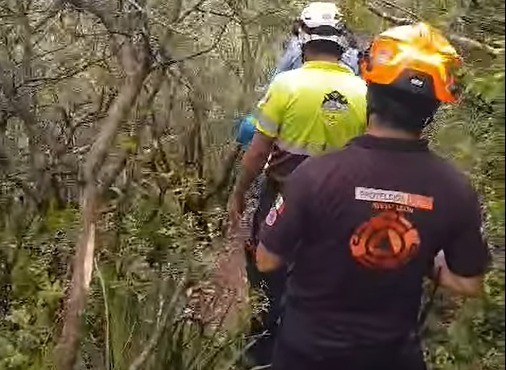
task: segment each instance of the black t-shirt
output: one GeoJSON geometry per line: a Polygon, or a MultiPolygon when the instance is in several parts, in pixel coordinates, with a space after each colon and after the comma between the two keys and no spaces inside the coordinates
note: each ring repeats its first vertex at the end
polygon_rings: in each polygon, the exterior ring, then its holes
{"type": "Polygon", "coordinates": [[[402,339],[416,328],[422,290],[422,279],[431,267],[434,257],[440,250],[444,251],[450,269],[460,276],[474,276],[485,272],[489,258],[488,250],[481,232],[481,212],[477,196],[465,176],[444,160],[428,150],[426,140],[414,141],[378,138],[366,135],[354,139],[343,151],[307,159],[288,178],[283,192],[284,202],[268,215],[260,240],[268,250],[280,256],[293,267],[288,283],[287,300],[280,336],[281,340],[311,354],[331,353],[340,349],[352,349],[402,339]]]}

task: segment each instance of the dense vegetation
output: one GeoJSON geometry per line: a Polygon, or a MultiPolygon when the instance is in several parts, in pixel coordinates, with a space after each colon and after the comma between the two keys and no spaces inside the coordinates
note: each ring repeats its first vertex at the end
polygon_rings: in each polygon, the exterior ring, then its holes
{"type": "MultiPolygon", "coordinates": [[[[240,318],[229,331],[222,331],[223,319],[200,314],[216,302],[200,299],[195,310],[195,297],[207,297],[209,275],[218,255],[227,252],[221,228],[226,200],[228,168],[223,163],[231,146],[233,118],[252,107],[281,46],[292,17],[296,15],[301,2],[285,0],[53,0],[0,0],[0,369],[87,369],[234,369],[245,345],[240,318]]],[[[427,355],[435,369],[501,369],[504,362],[504,2],[497,0],[364,1],[342,0],[350,26],[363,36],[376,33],[390,25],[424,19],[441,28],[461,51],[467,64],[463,72],[464,98],[459,106],[444,109],[428,134],[435,149],[450,158],[471,176],[483,199],[487,236],[494,251],[494,266],[486,280],[487,296],[481,300],[460,301],[439,293],[427,324],[427,355]]],[[[237,308],[230,303],[224,310],[237,308]]]]}

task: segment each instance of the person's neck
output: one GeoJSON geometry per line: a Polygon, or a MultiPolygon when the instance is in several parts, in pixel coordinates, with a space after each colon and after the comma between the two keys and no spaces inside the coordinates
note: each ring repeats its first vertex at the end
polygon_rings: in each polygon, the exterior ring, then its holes
{"type": "Polygon", "coordinates": [[[338,64],[340,61],[339,59],[334,56],[330,55],[320,54],[321,55],[316,55],[308,57],[305,60],[305,62],[326,62],[338,64]]]}
{"type": "Polygon", "coordinates": [[[380,126],[370,123],[366,131],[366,134],[380,138],[400,139],[407,140],[420,140],[421,137],[420,134],[414,133],[409,132],[388,127],[380,126]]]}

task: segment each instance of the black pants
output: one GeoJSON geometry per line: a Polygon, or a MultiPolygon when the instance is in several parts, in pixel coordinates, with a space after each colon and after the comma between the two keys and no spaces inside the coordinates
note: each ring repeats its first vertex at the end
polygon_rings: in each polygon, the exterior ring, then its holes
{"type": "MultiPolygon", "coordinates": [[[[249,284],[252,289],[262,290],[268,301],[268,306],[267,311],[261,313],[258,318],[254,318],[251,324],[251,336],[257,338],[256,344],[252,346],[248,354],[254,363],[258,366],[266,365],[271,363],[279,317],[281,313],[283,294],[285,290],[286,276],[286,270],[282,269],[269,273],[262,273],[257,270],[254,257],[248,250],[246,253],[246,267],[249,284]],[[265,332],[264,336],[259,336],[265,332]]],[[[258,207],[254,215],[251,233],[251,243],[256,246],[259,241],[259,230],[269,211],[274,203],[279,192],[279,187],[272,180],[266,179],[262,187],[258,207]]]]}
{"type": "Polygon", "coordinates": [[[427,370],[423,357],[420,344],[418,342],[408,343],[378,347],[352,352],[337,354],[331,357],[312,357],[302,353],[278,340],[274,353],[273,364],[271,370],[427,370]]]}

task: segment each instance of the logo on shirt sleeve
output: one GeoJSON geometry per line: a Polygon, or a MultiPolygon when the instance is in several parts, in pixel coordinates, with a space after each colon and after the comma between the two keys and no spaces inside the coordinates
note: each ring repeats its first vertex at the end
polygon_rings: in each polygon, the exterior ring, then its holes
{"type": "Polygon", "coordinates": [[[274,208],[276,207],[272,207],[269,212],[265,220],[266,225],[269,226],[273,226],[276,221],[277,217],[277,210],[274,208]]]}
{"type": "Polygon", "coordinates": [[[270,210],[270,211],[265,220],[266,225],[270,226],[274,225],[278,217],[284,210],[284,202],[283,197],[279,195],[276,200],[274,205],[270,210]]]}

